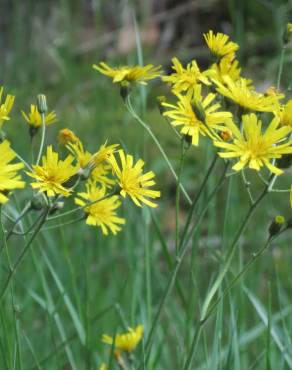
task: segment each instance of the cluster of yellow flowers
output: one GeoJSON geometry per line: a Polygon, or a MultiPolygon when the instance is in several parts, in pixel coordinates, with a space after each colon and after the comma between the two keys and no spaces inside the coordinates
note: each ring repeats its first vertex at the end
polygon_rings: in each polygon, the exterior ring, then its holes
{"type": "MultiPolygon", "coordinates": [[[[68,152],[64,159],[60,159],[58,153],[52,145],[44,146],[44,140],[41,141],[39,156],[37,162],[30,165],[12,149],[9,142],[4,138],[3,123],[8,120],[15,96],[7,95],[5,101],[0,107],[1,136],[0,151],[0,205],[6,203],[9,199],[9,195],[13,189],[24,188],[26,184],[19,172],[26,167],[25,174],[29,176],[32,180],[30,184],[33,189],[44,196],[45,204],[51,213],[57,209],[56,204],[60,205],[62,200],[74,194],[77,208],[84,211],[87,224],[100,227],[103,234],[108,235],[109,231],[115,234],[121,230],[121,225],[125,224],[125,219],[118,216],[117,210],[122,204],[121,200],[129,196],[139,208],[144,204],[152,207],[158,206],[151,200],[160,197],[160,192],[153,189],[155,175],[152,171],[143,172],[144,162],[140,159],[135,161],[132,155],[126,153],[116,144],[111,145],[103,144],[96,152],[92,153],[87,150],[80,139],[74,132],[67,128],[60,131],[58,137],[59,145],[64,146],[68,152]],[[17,156],[19,163],[11,163],[17,156]]],[[[46,126],[56,122],[57,117],[54,111],[47,114],[37,105],[31,105],[29,114],[22,111],[23,117],[29,125],[29,131],[32,138],[38,133],[39,129],[43,129],[43,135],[46,126]]],[[[3,88],[0,89],[0,96],[3,92],[3,88]]]]}
{"type": "MultiPolygon", "coordinates": [[[[195,146],[199,145],[201,137],[206,136],[211,139],[214,146],[221,149],[217,154],[223,158],[236,161],[232,167],[236,172],[248,167],[259,172],[265,166],[271,174],[281,175],[290,159],[292,152],[291,134],[292,130],[292,99],[285,101],[285,95],[272,86],[262,93],[256,90],[251,79],[242,77],[236,54],[239,47],[236,43],[231,41],[227,35],[210,31],[203,35],[214,61],[207,70],[201,71],[197,63],[194,59],[184,67],[177,57],[172,59],[172,74],[164,75],[159,67],[148,65],[144,67],[139,66],[111,68],[103,62],[98,66],[94,65],[95,69],[112,78],[113,82],[144,83],[148,80],[158,77],[158,72],[163,81],[170,85],[175,102],[167,102],[165,97],[160,98],[163,114],[175,128],[179,127],[182,135],[195,146]]],[[[291,188],[291,207],[292,205],[292,186],[291,188]]]]}

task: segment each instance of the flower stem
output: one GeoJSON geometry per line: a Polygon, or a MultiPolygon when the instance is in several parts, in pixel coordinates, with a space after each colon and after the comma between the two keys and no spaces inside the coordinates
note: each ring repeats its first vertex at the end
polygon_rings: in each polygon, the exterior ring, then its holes
{"type": "Polygon", "coordinates": [[[44,146],[45,140],[46,127],[45,122],[45,115],[44,113],[40,113],[41,117],[42,124],[42,128],[41,141],[38,155],[36,163],[36,165],[38,165],[41,159],[42,154],[44,146]]]}
{"type": "Polygon", "coordinates": [[[284,60],[286,49],[285,45],[283,45],[281,51],[279,61],[279,66],[277,80],[277,90],[279,90],[280,89],[282,73],[283,71],[284,60]]]}

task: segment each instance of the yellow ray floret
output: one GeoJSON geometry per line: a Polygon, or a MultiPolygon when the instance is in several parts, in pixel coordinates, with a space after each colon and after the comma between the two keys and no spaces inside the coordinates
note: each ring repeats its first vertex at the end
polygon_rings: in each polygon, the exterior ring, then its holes
{"type": "MultiPolygon", "coordinates": [[[[241,69],[239,66],[239,62],[231,56],[228,55],[224,57],[217,63],[212,64],[210,68],[209,69],[205,71],[205,75],[211,79],[219,81],[219,82],[224,84],[223,76],[229,76],[233,81],[237,81],[240,77],[241,69]]],[[[251,85],[251,80],[250,83],[251,85]]]]}
{"type": "Polygon", "coordinates": [[[25,188],[25,182],[20,179],[22,178],[18,175],[18,171],[24,167],[22,163],[16,163],[12,164],[10,163],[16,156],[15,152],[10,148],[10,143],[6,140],[0,144],[0,204],[5,204],[8,200],[8,195],[9,191],[14,189],[21,188],[25,188]]]}
{"type": "Polygon", "coordinates": [[[238,50],[239,46],[235,43],[231,41],[229,41],[229,36],[225,34],[221,33],[214,34],[214,33],[211,29],[207,34],[203,34],[203,36],[211,53],[218,57],[223,57],[227,55],[232,55],[238,50]]]}
{"type": "Polygon", "coordinates": [[[38,181],[32,183],[31,186],[35,189],[39,189],[40,192],[44,192],[50,197],[60,194],[66,197],[69,196],[72,190],[65,187],[65,183],[69,181],[70,178],[76,174],[77,170],[72,164],[74,157],[70,155],[65,158],[65,160],[59,160],[58,153],[53,151],[52,146],[48,146],[47,149],[46,155],[42,157],[42,165],[33,165],[33,172],[26,173],[33,178],[38,181]]]}
{"type": "Polygon", "coordinates": [[[90,178],[101,185],[106,187],[107,188],[112,188],[116,181],[109,177],[111,174],[111,168],[110,164],[103,163],[99,163],[101,164],[96,165],[92,171],[91,170],[90,178]]]}
{"type": "Polygon", "coordinates": [[[141,340],[143,335],[143,331],[144,331],[143,325],[139,325],[134,329],[129,327],[127,333],[119,334],[118,334],[114,337],[104,334],[102,337],[102,342],[111,345],[113,345],[114,342],[114,348],[119,351],[124,351],[128,353],[130,353],[134,351],[141,340]]]}
{"type": "Polygon", "coordinates": [[[4,121],[9,120],[9,114],[13,106],[15,97],[9,94],[6,96],[5,101],[6,102],[2,103],[1,104],[2,100],[3,91],[4,89],[2,85],[0,88],[0,130],[2,126],[4,122],[4,121]]]}
{"type": "Polygon", "coordinates": [[[198,83],[203,83],[207,85],[211,85],[207,77],[205,77],[204,73],[201,73],[199,68],[197,64],[194,60],[187,64],[185,69],[177,58],[173,58],[172,61],[173,65],[172,68],[174,72],[168,76],[163,76],[162,79],[165,82],[172,84],[172,91],[179,93],[185,91],[193,91],[195,87],[198,83]]]}
{"type": "Polygon", "coordinates": [[[125,198],[127,194],[131,198],[136,205],[141,207],[141,202],[151,207],[156,207],[158,206],[147,198],[156,198],[160,197],[160,191],[156,191],[148,188],[155,185],[154,177],[155,179],[155,174],[151,171],[143,174],[144,161],[140,159],[135,163],[132,155],[125,155],[124,150],[119,150],[118,152],[120,160],[120,166],[118,163],[115,156],[113,155],[110,157],[109,162],[111,165],[118,184],[120,188],[120,194],[125,198]]]}
{"type": "Polygon", "coordinates": [[[283,125],[290,126],[292,129],[292,99],[290,99],[286,104],[282,105],[280,105],[278,109],[274,112],[276,116],[278,116],[280,120],[281,125],[283,125]]]}
{"type": "Polygon", "coordinates": [[[103,74],[113,79],[113,83],[119,83],[123,81],[132,82],[137,82],[141,84],[146,84],[146,81],[153,79],[157,77],[161,76],[162,72],[161,70],[161,66],[154,67],[154,66],[150,64],[145,66],[138,66],[140,65],[132,66],[121,66],[112,68],[102,61],[99,65],[93,65],[93,68],[103,74]]]}
{"type": "Polygon", "coordinates": [[[98,187],[94,181],[89,181],[86,185],[86,192],[82,192],[77,194],[77,198],[75,198],[75,203],[81,206],[86,206],[83,211],[87,214],[86,222],[88,225],[100,227],[104,235],[108,235],[108,230],[110,230],[114,235],[122,229],[119,225],[125,224],[125,219],[117,216],[116,209],[120,207],[121,203],[118,199],[117,195],[106,197],[106,187],[98,187]],[[91,205],[85,205],[92,202],[96,202],[91,205]]]}
{"type": "Polygon", "coordinates": [[[79,139],[75,142],[70,141],[66,146],[66,147],[75,158],[77,162],[77,166],[80,168],[84,169],[88,166],[92,164],[93,156],[89,151],[85,150],[82,142],[79,139]]]}
{"type": "Polygon", "coordinates": [[[266,96],[263,94],[256,92],[250,85],[249,80],[242,78],[234,82],[229,76],[223,76],[224,85],[216,80],[212,80],[217,86],[217,92],[222,95],[231,100],[238,105],[245,109],[250,110],[262,112],[272,112],[278,107],[279,103],[277,96],[266,96]]]}
{"type": "MultiPolygon", "coordinates": [[[[42,121],[41,114],[39,113],[36,105],[31,104],[29,113],[25,113],[24,111],[21,112],[24,118],[27,123],[35,128],[39,128],[42,124],[42,121]]],[[[57,117],[54,111],[51,112],[45,115],[45,125],[49,125],[56,122],[57,121],[57,117]]]]}
{"type": "Polygon", "coordinates": [[[241,133],[238,127],[232,122],[228,122],[226,125],[228,129],[230,129],[234,137],[233,143],[229,143],[221,141],[215,141],[214,145],[225,150],[224,152],[220,152],[219,155],[224,158],[239,158],[239,160],[232,168],[238,172],[246,166],[252,169],[259,171],[264,165],[274,174],[279,175],[284,172],[270,162],[274,159],[280,158],[284,154],[288,154],[292,153],[292,141],[290,140],[283,142],[292,130],[289,126],[279,127],[280,123],[279,118],[274,118],[270,123],[264,133],[262,131],[262,123],[253,112],[252,114],[242,116],[243,132],[241,133]]]}
{"type": "Polygon", "coordinates": [[[190,136],[192,139],[192,144],[196,146],[199,144],[199,135],[207,135],[213,138],[214,132],[216,129],[220,130],[225,122],[232,118],[232,114],[229,112],[218,111],[220,104],[214,102],[217,94],[210,93],[204,99],[201,93],[201,85],[197,85],[193,94],[184,95],[176,93],[178,100],[177,105],[166,103],[162,103],[163,106],[170,109],[165,111],[162,115],[169,117],[173,126],[182,126],[180,131],[182,134],[190,136]]]}

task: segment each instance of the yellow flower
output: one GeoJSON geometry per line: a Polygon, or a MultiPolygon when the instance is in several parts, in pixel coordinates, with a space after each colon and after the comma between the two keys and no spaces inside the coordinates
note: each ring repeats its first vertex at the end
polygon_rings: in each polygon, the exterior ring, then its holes
{"type": "Polygon", "coordinates": [[[92,164],[93,155],[85,149],[82,143],[78,138],[77,142],[69,142],[66,146],[66,147],[75,158],[77,162],[78,167],[84,169],[88,166],[92,164]]]}
{"type": "Polygon", "coordinates": [[[79,141],[79,139],[71,129],[66,128],[61,130],[60,130],[58,134],[58,141],[60,145],[66,145],[69,143],[75,143],[79,141]]]}
{"type": "Polygon", "coordinates": [[[229,112],[217,112],[221,104],[213,102],[216,97],[214,93],[210,93],[204,98],[202,97],[201,90],[201,85],[197,85],[194,94],[189,94],[185,95],[179,94],[175,94],[178,99],[177,105],[166,103],[162,103],[163,106],[171,109],[164,112],[163,115],[169,117],[173,126],[182,126],[180,132],[185,135],[189,135],[192,139],[192,144],[198,147],[199,141],[199,137],[200,135],[213,137],[214,129],[218,129],[222,128],[222,124],[231,119],[233,115],[229,112]]]}
{"type": "MultiPolygon", "coordinates": [[[[24,118],[27,123],[35,128],[37,128],[41,127],[42,123],[41,114],[39,113],[36,105],[31,104],[30,108],[30,112],[27,114],[23,111],[21,111],[22,114],[24,118]]],[[[54,111],[51,112],[45,115],[45,125],[49,125],[56,122],[57,121],[57,117],[54,111]]]]}
{"type": "Polygon", "coordinates": [[[119,83],[123,81],[132,82],[137,82],[141,84],[146,84],[146,81],[153,79],[157,77],[161,76],[162,72],[161,70],[161,66],[154,67],[154,66],[150,64],[145,66],[138,66],[140,65],[132,66],[123,66],[112,68],[102,61],[99,65],[93,65],[94,69],[107,76],[112,78],[114,83],[119,83]]]}
{"type": "Polygon", "coordinates": [[[106,145],[107,143],[101,145],[98,151],[94,154],[93,159],[93,160],[96,165],[103,162],[107,161],[110,157],[117,149],[119,146],[119,144],[113,144],[108,146],[106,145]]]}
{"type": "Polygon", "coordinates": [[[109,164],[101,163],[97,165],[96,165],[92,171],[90,175],[93,180],[103,186],[110,188],[115,184],[115,181],[112,179],[108,177],[110,175],[111,171],[111,167],[109,164]]]}
{"type": "Polygon", "coordinates": [[[224,57],[217,63],[214,63],[209,69],[205,71],[205,75],[224,84],[223,76],[229,76],[233,81],[237,81],[240,77],[241,69],[238,64],[240,63],[232,57],[234,56],[230,56],[228,55],[224,57]]]}
{"type": "Polygon", "coordinates": [[[171,83],[173,91],[179,93],[183,91],[193,91],[196,85],[201,82],[207,85],[210,85],[209,79],[205,77],[203,72],[202,74],[197,64],[194,60],[187,64],[185,69],[177,58],[173,58],[172,61],[173,65],[172,68],[175,72],[168,76],[163,76],[162,79],[164,82],[171,83]]]}
{"type": "Polygon", "coordinates": [[[40,192],[45,192],[50,197],[55,195],[60,194],[66,197],[69,196],[72,190],[65,187],[65,183],[73,176],[76,174],[77,170],[72,164],[74,157],[70,155],[64,160],[59,160],[58,153],[53,151],[52,146],[48,146],[46,156],[42,156],[42,166],[38,165],[33,165],[33,172],[26,173],[38,182],[34,182],[30,185],[35,189],[39,189],[40,192]]]}
{"type": "Polygon", "coordinates": [[[226,97],[234,102],[238,105],[245,109],[257,111],[262,112],[271,112],[276,109],[279,103],[277,97],[273,96],[266,96],[263,94],[256,92],[253,88],[249,86],[249,80],[242,78],[234,82],[229,76],[223,76],[224,85],[217,80],[213,80],[217,87],[217,92],[226,97]]]}
{"type": "Polygon", "coordinates": [[[94,181],[89,181],[86,185],[86,192],[81,192],[76,195],[80,198],[75,198],[75,202],[77,205],[84,206],[89,202],[96,202],[91,205],[86,206],[83,211],[87,214],[86,223],[92,226],[98,226],[101,228],[103,235],[108,235],[108,228],[114,235],[122,229],[119,225],[125,224],[125,219],[121,218],[116,215],[116,209],[120,207],[121,203],[118,199],[117,195],[109,196],[111,197],[106,198],[106,191],[105,187],[97,187],[94,181]]]}
{"type": "Polygon", "coordinates": [[[280,120],[281,125],[283,125],[290,126],[292,129],[292,99],[290,99],[287,103],[279,107],[279,109],[275,111],[276,116],[278,116],[280,120]]]}
{"type": "Polygon", "coordinates": [[[234,136],[234,141],[231,143],[220,141],[215,141],[214,145],[224,149],[226,152],[220,152],[219,155],[224,158],[240,158],[238,162],[232,167],[234,170],[239,171],[247,165],[252,169],[259,171],[262,166],[266,166],[274,174],[279,175],[283,173],[283,171],[276,167],[271,162],[272,159],[281,158],[282,155],[292,153],[292,141],[290,141],[280,144],[287,136],[291,132],[291,128],[287,126],[282,127],[278,127],[280,123],[279,119],[275,117],[270,123],[264,133],[262,133],[262,123],[254,113],[242,116],[243,132],[242,134],[238,127],[231,121],[226,123],[227,128],[229,128],[234,136]]]}
{"type": "MultiPolygon", "coordinates": [[[[8,116],[13,106],[15,97],[9,94],[8,94],[5,99],[5,102],[0,105],[0,130],[5,120],[9,120],[10,119],[8,116]]],[[[0,104],[2,100],[3,90],[3,86],[1,86],[0,89],[0,104]]]]}
{"type": "Polygon", "coordinates": [[[129,155],[125,155],[124,150],[119,150],[118,152],[120,159],[120,166],[118,163],[114,155],[110,156],[109,162],[112,166],[113,172],[117,179],[118,184],[121,188],[120,193],[123,197],[130,196],[130,197],[136,205],[141,207],[141,203],[145,203],[147,205],[151,207],[156,207],[158,206],[147,198],[156,198],[160,197],[160,191],[152,190],[148,188],[156,184],[154,180],[155,174],[151,171],[143,174],[142,170],[144,165],[144,161],[140,159],[134,164],[133,156],[129,155]]]}
{"type": "Polygon", "coordinates": [[[25,188],[25,182],[21,181],[21,177],[18,175],[18,171],[24,167],[22,163],[18,163],[12,164],[10,163],[16,156],[15,152],[10,148],[10,143],[6,140],[0,143],[0,204],[5,204],[8,200],[7,194],[11,190],[19,188],[25,188]]]}
{"type": "Polygon", "coordinates": [[[238,44],[235,43],[231,41],[229,41],[229,36],[225,34],[221,33],[214,34],[212,30],[210,30],[207,34],[203,34],[205,40],[212,54],[213,54],[218,57],[223,57],[227,55],[231,55],[235,53],[238,49],[239,48],[238,44]]]}
{"type": "Polygon", "coordinates": [[[114,337],[104,334],[102,337],[102,342],[111,345],[115,344],[114,345],[115,349],[119,351],[124,351],[128,353],[130,353],[134,351],[141,340],[143,335],[143,331],[144,331],[143,325],[139,325],[134,329],[129,327],[127,333],[119,334],[118,334],[114,337]]]}

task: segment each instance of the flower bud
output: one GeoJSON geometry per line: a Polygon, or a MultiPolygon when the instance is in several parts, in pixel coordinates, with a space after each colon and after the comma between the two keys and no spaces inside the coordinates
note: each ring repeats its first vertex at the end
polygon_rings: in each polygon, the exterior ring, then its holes
{"type": "Polygon", "coordinates": [[[47,110],[46,96],[43,94],[39,94],[37,97],[37,107],[38,111],[40,114],[44,114],[46,113],[48,109],[47,110]]]}
{"type": "Polygon", "coordinates": [[[283,41],[284,45],[287,45],[292,39],[292,23],[287,23],[285,30],[283,34],[283,41]]]}
{"type": "Polygon", "coordinates": [[[198,119],[199,120],[204,123],[205,123],[205,119],[206,117],[204,109],[202,105],[199,101],[195,101],[192,105],[192,107],[193,111],[198,119]]]}
{"type": "Polygon", "coordinates": [[[281,230],[285,222],[285,218],[283,216],[279,215],[277,215],[273,220],[270,225],[269,228],[269,233],[270,237],[277,235],[281,230]]]}
{"type": "Polygon", "coordinates": [[[76,143],[78,140],[78,138],[73,131],[67,128],[60,130],[58,134],[58,141],[60,145],[64,145],[64,146],[71,142],[72,143],[76,143]]]}
{"type": "Polygon", "coordinates": [[[129,82],[124,80],[120,84],[120,94],[123,100],[125,101],[126,99],[129,95],[131,91],[131,87],[129,82]]]}
{"type": "Polygon", "coordinates": [[[226,142],[229,141],[233,138],[233,134],[232,134],[231,130],[227,129],[225,130],[221,132],[220,131],[220,136],[222,140],[226,142]]]}

